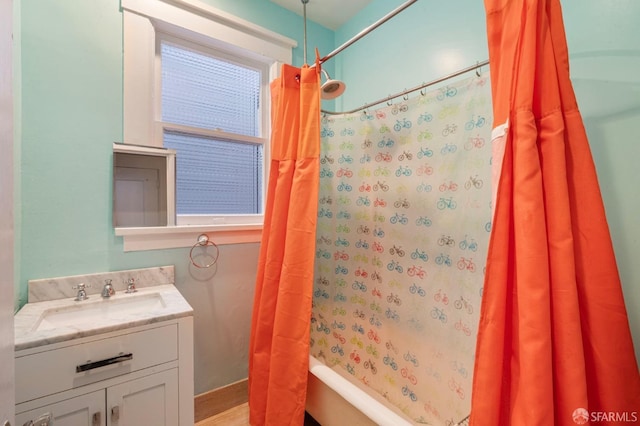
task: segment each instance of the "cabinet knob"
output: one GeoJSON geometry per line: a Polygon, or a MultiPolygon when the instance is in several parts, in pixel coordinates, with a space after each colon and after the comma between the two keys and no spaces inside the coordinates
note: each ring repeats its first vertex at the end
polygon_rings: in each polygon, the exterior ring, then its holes
{"type": "Polygon", "coordinates": [[[101,412],[97,412],[93,414],[92,419],[92,426],[101,426],[101,412]]]}
{"type": "Polygon", "coordinates": [[[112,407],[111,412],[111,418],[112,422],[115,422],[119,420],[120,413],[119,412],[119,406],[115,405],[117,406],[112,407]]]}

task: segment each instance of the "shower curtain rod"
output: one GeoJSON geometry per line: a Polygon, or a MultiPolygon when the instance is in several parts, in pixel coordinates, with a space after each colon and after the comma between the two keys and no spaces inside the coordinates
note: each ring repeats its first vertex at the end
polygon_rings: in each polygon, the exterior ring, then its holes
{"type": "Polygon", "coordinates": [[[398,97],[406,95],[415,91],[420,90],[432,85],[440,83],[449,79],[480,68],[481,67],[489,64],[489,59],[474,65],[454,72],[450,74],[432,81],[420,85],[386,97],[374,102],[366,104],[358,108],[352,110],[339,112],[331,111],[321,110],[322,113],[331,115],[350,114],[366,109],[384,102],[387,102],[398,97]]]}
{"type": "MultiPolygon", "coordinates": [[[[357,34],[337,48],[325,56],[319,59],[319,63],[321,64],[332,58],[375,29],[404,10],[418,1],[419,0],[409,0],[404,3],[381,18],[377,21],[362,30],[357,34]]],[[[309,67],[311,67],[315,67],[315,63],[309,67]]],[[[302,4],[306,4],[304,0],[302,4]]]]}

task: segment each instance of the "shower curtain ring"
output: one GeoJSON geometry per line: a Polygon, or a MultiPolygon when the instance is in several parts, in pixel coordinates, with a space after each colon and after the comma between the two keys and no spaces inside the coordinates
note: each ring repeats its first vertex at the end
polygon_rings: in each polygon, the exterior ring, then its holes
{"type": "MultiPolygon", "coordinates": [[[[406,101],[408,101],[409,97],[408,94],[405,93],[403,96],[403,99],[406,101]]],[[[406,92],[406,89],[405,90],[406,92]]]]}

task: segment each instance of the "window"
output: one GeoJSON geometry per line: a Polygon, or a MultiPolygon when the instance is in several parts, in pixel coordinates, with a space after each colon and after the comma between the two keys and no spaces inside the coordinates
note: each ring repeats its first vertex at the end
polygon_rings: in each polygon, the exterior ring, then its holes
{"type": "Polygon", "coordinates": [[[246,61],[238,62],[241,58],[228,59],[215,51],[173,40],[161,40],[159,47],[161,115],[163,146],[176,151],[176,208],[178,224],[197,224],[223,220],[237,223],[237,215],[254,215],[253,220],[260,221],[263,210],[264,141],[263,134],[267,131],[263,124],[261,106],[268,68],[263,64],[246,61]]]}
{"type": "Polygon", "coordinates": [[[258,241],[261,233],[266,176],[269,162],[268,141],[269,110],[268,83],[276,77],[281,63],[291,63],[295,41],[219,10],[197,0],[152,0],[148,1],[122,0],[124,23],[124,111],[123,143],[176,150],[176,190],[175,205],[176,219],[168,217],[168,226],[137,228],[116,228],[116,235],[124,236],[124,251],[158,248],[188,247],[194,244],[200,232],[215,232],[216,244],[258,241]]]}

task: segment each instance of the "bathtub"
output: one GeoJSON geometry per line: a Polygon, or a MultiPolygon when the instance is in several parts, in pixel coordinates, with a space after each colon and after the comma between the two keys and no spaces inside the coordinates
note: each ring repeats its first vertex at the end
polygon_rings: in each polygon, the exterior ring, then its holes
{"type": "Polygon", "coordinates": [[[386,426],[410,426],[415,424],[398,410],[389,406],[385,399],[366,389],[364,385],[342,374],[310,355],[306,411],[323,426],[342,426],[346,425],[355,426],[377,425],[386,426]]]}

